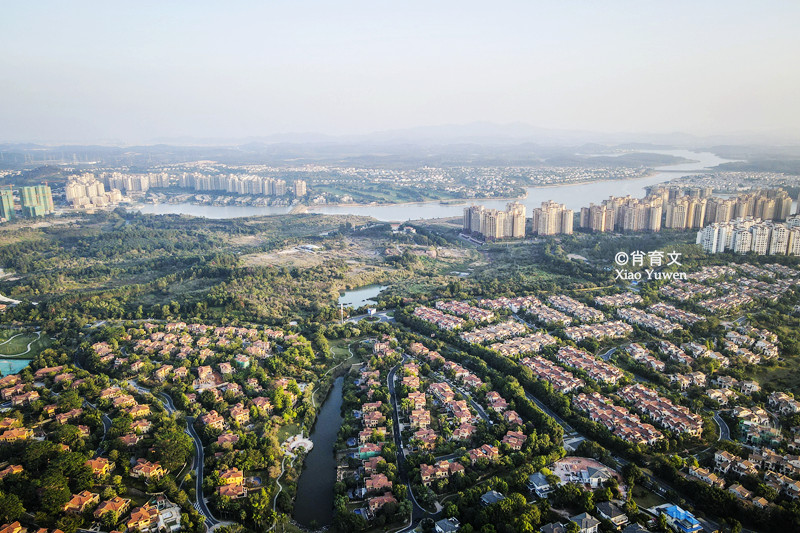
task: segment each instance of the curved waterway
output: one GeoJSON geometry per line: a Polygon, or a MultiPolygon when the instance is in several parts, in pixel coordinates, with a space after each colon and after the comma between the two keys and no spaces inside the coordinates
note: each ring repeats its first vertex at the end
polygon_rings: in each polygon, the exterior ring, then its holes
{"type": "MultiPolygon", "coordinates": [[[[610,196],[625,196],[644,197],[646,187],[658,184],[683,176],[705,171],[709,168],[729,161],[709,152],[696,152],[685,150],[648,150],[642,152],[666,154],[693,160],[687,163],[657,167],[654,173],[646,177],[623,180],[612,180],[550,186],[526,188],[527,197],[516,200],[526,205],[528,217],[544,201],[553,200],[575,211],[579,211],[581,207],[588,207],[590,203],[599,203],[610,196]]],[[[370,216],[382,221],[401,221],[462,216],[464,207],[475,203],[490,208],[504,210],[511,199],[492,199],[443,204],[439,202],[429,202],[385,205],[321,206],[308,207],[308,212],[328,214],[342,214],[370,216]]]]}
{"type": "Polygon", "coordinates": [[[299,479],[293,514],[295,520],[302,525],[319,527],[329,525],[333,519],[334,485],[336,481],[336,462],[333,448],[343,419],[341,415],[343,376],[335,379],[334,383],[318,414],[311,436],[314,446],[304,461],[304,467],[299,479]]]}

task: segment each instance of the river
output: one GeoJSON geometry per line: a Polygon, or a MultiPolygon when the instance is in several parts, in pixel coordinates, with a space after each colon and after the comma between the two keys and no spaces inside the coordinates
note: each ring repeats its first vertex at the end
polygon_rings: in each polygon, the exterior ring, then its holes
{"type": "MultiPolygon", "coordinates": [[[[712,153],[683,150],[646,150],[641,153],[656,153],[676,156],[692,160],[692,162],[659,167],[649,176],[635,179],[599,181],[551,186],[526,188],[527,196],[519,201],[526,205],[528,217],[543,201],[554,200],[576,211],[592,203],[599,203],[611,195],[620,196],[631,195],[637,197],[644,196],[646,187],[671,180],[678,177],[704,171],[716,165],[731,161],[719,157],[712,153]]],[[[324,214],[369,216],[381,221],[400,221],[462,216],[464,207],[476,202],[489,208],[504,209],[510,199],[493,199],[443,204],[437,201],[419,203],[376,205],[308,206],[307,212],[324,214]]],[[[143,213],[158,214],[182,214],[217,219],[286,214],[292,209],[287,206],[266,206],[262,207],[198,205],[187,203],[145,204],[138,209],[143,213]]]]}
{"type": "MultiPolygon", "coordinates": [[[[709,152],[696,152],[684,150],[648,150],[649,153],[660,153],[690,159],[694,162],[657,167],[654,173],[646,177],[624,180],[610,180],[542,187],[526,187],[527,196],[519,201],[527,207],[527,216],[531,216],[533,209],[540,206],[542,202],[550,200],[565,204],[567,208],[579,211],[581,207],[588,207],[590,203],[599,203],[610,196],[625,196],[644,197],[646,187],[665,182],[682,176],[700,172],[729,160],[720,158],[709,152]]],[[[476,203],[489,208],[504,210],[511,199],[493,199],[444,204],[437,202],[429,202],[387,205],[343,206],[314,206],[308,208],[308,212],[331,214],[344,214],[370,216],[382,221],[399,221],[462,216],[464,207],[476,203]]]]}
{"type": "Polygon", "coordinates": [[[332,522],[333,515],[334,485],[336,481],[336,462],[333,449],[343,419],[341,415],[343,376],[335,379],[333,386],[319,412],[310,437],[314,445],[304,462],[304,467],[299,479],[293,514],[295,521],[310,528],[313,522],[316,527],[328,525],[332,522]]]}
{"type": "Polygon", "coordinates": [[[338,300],[338,303],[345,306],[345,307],[356,308],[366,305],[378,303],[372,299],[377,297],[379,293],[388,288],[388,286],[378,285],[369,285],[350,290],[343,291],[338,300]]]}

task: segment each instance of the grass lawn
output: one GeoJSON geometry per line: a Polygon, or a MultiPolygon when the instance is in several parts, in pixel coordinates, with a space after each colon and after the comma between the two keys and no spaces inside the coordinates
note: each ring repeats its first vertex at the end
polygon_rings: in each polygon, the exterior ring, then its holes
{"type": "Polygon", "coordinates": [[[12,330],[4,330],[2,334],[3,338],[0,341],[0,355],[9,356],[23,355],[27,358],[33,358],[50,345],[50,339],[45,335],[40,336],[36,334],[24,333],[12,330]],[[28,353],[28,346],[30,343],[30,350],[28,353]]]}
{"type": "Polygon", "coordinates": [[[755,370],[753,374],[754,379],[760,383],[762,387],[769,384],[776,386],[778,390],[787,390],[796,394],[800,393],[800,357],[785,357],[783,360],[766,366],[756,366],[755,370]]]}
{"type": "Polygon", "coordinates": [[[300,429],[299,425],[295,424],[289,424],[281,427],[277,432],[277,436],[279,443],[282,443],[288,438],[299,433],[300,429]]]}
{"type": "Polygon", "coordinates": [[[330,343],[331,350],[336,357],[337,360],[344,359],[350,357],[350,353],[348,349],[349,344],[352,342],[352,339],[337,339],[330,343]]]}
{"type": "Polygon", "coordinates": [[[635,485],[632,490],[633,499],[639,507],[641,509],[648,508],[666,503],[666,500],[645,488],[639,485],[635,485]]]}
{"type": "Polygon", "coordinates": [[[358,337],[341,339],[337,339],[330,342],[331,350],[335,355],[337,360],[347,366],[351,365],[360,361],[360,358],[351,354],[349,347],[362,341],[365,338],[363,337],[358,337]]]}

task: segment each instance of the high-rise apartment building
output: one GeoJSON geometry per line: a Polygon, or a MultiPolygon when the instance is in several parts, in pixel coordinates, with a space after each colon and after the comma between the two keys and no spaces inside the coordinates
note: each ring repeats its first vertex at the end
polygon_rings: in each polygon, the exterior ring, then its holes
{"type": "Polygon", "coordinates": [[[13,196],[13,192],[11,188],[0,189],[0,218],[4,219],[8,221],[13,220],[15,216],[13,196]]]}
{"type": "Polygon", "coordinates": [[[752,252],[761,255],[781,255],[786,254],[796,256],[800,255],[800,218],[789,218],[786,223],[770,221],[763,221],[750,217],[735,219],[731,222],[719,223],[712,223],[698,232],[696,242],[701,245],[706,252],[715,253],[730,251],[743,254],[752,252]]]}
{"type": "Polygon", "coordinates": [[[789,238],[787,248],[787,255],[796,256],[800,256],[800,227],[789,228],[789,238]]]}
{"type": "MultiPolygon", "coordinates": [[[[752,250],[752,233],[747,229],[735,230],[732,249],[736,253],[744,254],[752,250]]],[[[724,247],[723,249],[719,251],[724,251],[724,247]]]]}
{"type": "Polygon", "coordinates": [[[508,203],[506,211],[496,210],[474,205],[464,209],[463,220],[463,229],[464,233],[481,234],[486,240],[498,240],[508,238],[524,238],[525,232],[526,209],[523,204],[516,202],[508,203]]]}
{"type": "Polygon", "coordinates": [[[524,238],[526,233],[526,206],[518,202],[513,202],[507,205],[508,218],[507,220],[508,226],[506,229],[506,234],[513,238],[524,238]]]}
{"type": "Polygon", "coordinates": [[[784,193],[783,195],[779,195],[776,199],[776,205],[775,220],[785,220],[789,218],[792,214],[792,200],[788,193],[784,193]]]}
{"type": "Polygon", "coordinates": [[[782,224],[776,224],[771,227],[771,231],[769,247],[767,253],[770,255],[781,254],[785,254],[788,246],[790,229],[788,227],[782,224]]]}
{"type": "Polygon", "coordinates": [[[659,189],[656,193],[641,199],[634,198],[629,195],[624,197],[611,197],[603,201],[600,206],[592,204],[587,208],[582,208],[579,222],[581,227],[588,229],[594,232],[605,232],[614,230],[627,232],[640,231],[660,231],[662,222],[662,213],[663,195],[667,191],[659,189]]]}
{"type": "Polygon", "coordinates": [[[74,207],[81,208],[87,208],[104,207],[109,205],[118,203],[123,200],[122,193],[118,188],[113,188],[107,193],[104,184],[100,181],[92,174],[87,173],[70,179],[65,188],[66,198],[74,207]]]}
{"type": "Polygon", "coordinates": [[[668,202],[666,207],[664,227],[674,229],[685,229],[687,226],[687,220],[690,208],[688,198],[684,197],[668,202]]]}
{"type": "Polygon", "coordinates": [[[580,220],[580,227],[588,229],[593,232],[608,232],[613,231],[615,223],[614,209],[604,203],[601,205],[590,204],[588,208],[585,207],[581,209],[580,220]]]}
{"type": "Polygon", "coordinates": [[[52,192],[50,187],[46,185],[39,185],[37,186],[26,186],[21,189],[22,210],[23,216],[30,217],[39,217],[54,212],[54,207],[52,197],[52,192]]]}
{"type": "Polygon", "coordinates": [[[706,223],[716,223],[728,222],[734,218],[736,204],[736,200],[731,198],[709,198],[707,202],[705,219],[706,223]]]}
{"type": "Polygon", "coordinates": [[[553,201],[542,202],[541,207],[533,209],[532,218],[532,222],[533,232],[539,235],[573,234],[574,212],[562,204],[559,204],[553,201]]]}
{"type": "Polygon", "coordinates": [[[769,225],[763,224],[758,224],[750,228],[752,239],[752,244],[751,251],[759,255],[766,255],[769,249],[769,243],[772,229],[769,225]]]}

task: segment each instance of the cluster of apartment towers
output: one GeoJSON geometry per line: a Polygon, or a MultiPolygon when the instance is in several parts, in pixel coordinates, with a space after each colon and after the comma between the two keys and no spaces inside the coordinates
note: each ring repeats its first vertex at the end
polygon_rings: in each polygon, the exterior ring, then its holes
{"type": "Polygon", "coordinates": [[[296,180],[287,186],[287,182],[282,179],[246,174],[208,174],[199,172],[172,174],[165,173],[129,174],[117,172],[101,173],[100,178],[106,186],[112,189],[118,189],[126,193],[133,192],[145,192],[152,188],[161,188],[174,187],[190,189],[197,191],[224,191],[230,193],[254,195],[281,196],[291,193],[299,198],[307,195],[307,182],[303,180],[296,180]]]}
{"type": "Polygon", "coordinates": [[[107,192],[104,183],[98,181],[92,173],[87,173],[70,180],[65,188],[66,200],[71,203],[75,207],[87,208],[88,207],[103,207],[120,202],[124,199],[119,188],[113,188],[107,192]]]}
{"type": "Polygon", "coordinates": [[[712,223],[698,232],[696,243],[701,245],[704,250],[709,253],[719,253],[727,251],[744,254],[751,252],[760,255],[785,255],[800,256],[800,216],[788,218],[785,223],[769,220],[763,220],[749,216],[737,218],[728,222],[712,223]]]}
{"type": "MultiPolygon", "coordinates": [[[[577,221],[578,227],[594,232],[622,231],[627,232],[644,231],[657,232],[663,228],[676,229],[702,228],[711,223],[726,223],[736,219],[750,217],[763,220],[786,220],[792,213],[792,200],[786,191],[779,189],[768,189],[752,191],[728,198],[712,197],[712,189],[708,187],[685,187],[659,185],[646,188],[647,193],[644,198],[622,197],[611,197],[600,204],[581,208],[577,221]]],[[[481,235],[485,240],[495,240],[525,237],[525,225],[526,207],[518,202],[513,202],[503,211],[473,205],[464,209],[463,227],[464,233],[481,235]]],[[[532,211],[532,233],[538,235],[572,234],[575,221],[574,211],[554,201],[548,201],[532,211]]]]}
{"type": "MultiPolygon", "coordinates": [[[[51,188],[46,185],[38,185],[36,186],[25,186],[20,189],[21,210],[22,216],[30,218],[39,217],[54,212],[54,207],[51,188]]],[[[16,218],[16,212],[12,187],[0,189],[0,220],[5,221],[10,221],[16,218]]]]}

